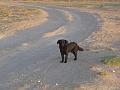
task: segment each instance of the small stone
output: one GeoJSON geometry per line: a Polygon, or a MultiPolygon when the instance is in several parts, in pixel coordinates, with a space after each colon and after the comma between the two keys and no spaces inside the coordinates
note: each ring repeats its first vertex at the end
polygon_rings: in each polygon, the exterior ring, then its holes
{"type": "Polygon", "coordinates": [[[59,83],[56,83],[56,87],[58,84],[59,83]]]}
{"type": "Polygon", "coordinates": [[[22,45],[24,46],[28,46],[28,43],[23,43],[22,45]]]}
{"type": "Polygon", "coordinates": [[[115,70],[111,71],[114,72],[115,72],[115,70]]]}
{"type": "Polygon", "coordinates": [[[39,81],[41,80],[37,81],[39,83],[42,81],[39,81]]]}

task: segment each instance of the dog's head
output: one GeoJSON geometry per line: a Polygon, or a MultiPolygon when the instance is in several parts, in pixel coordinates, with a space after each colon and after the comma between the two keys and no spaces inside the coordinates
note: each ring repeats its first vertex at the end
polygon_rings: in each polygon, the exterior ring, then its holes
{"type": "Polygon", "coordinates": [[[68,41],[63,39],[59,40],[58,39],[57,44],[58,44],[62,47],[63,47],[68,44],[68,41]]]}

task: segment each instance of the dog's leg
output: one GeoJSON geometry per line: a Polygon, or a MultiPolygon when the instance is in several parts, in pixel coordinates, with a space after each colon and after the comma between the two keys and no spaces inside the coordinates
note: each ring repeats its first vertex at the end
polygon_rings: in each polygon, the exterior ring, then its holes
{"type": "Polygon", "coordinates": [[[64,62],[64,54],[62,54],[61,53],[62,61],[59,62],[62,63],[64,62]]]}
{"type": "Polygon", "coordinates": [[[68,55],[67,53],[65,56],[65,62],[63,63],[67,63],[68,55]]]}
{"type": "Polygon", "coordinates": [[[77,60],[77,52],[73,52],[74,56],[75,56],[74,60],[77,60]]]}

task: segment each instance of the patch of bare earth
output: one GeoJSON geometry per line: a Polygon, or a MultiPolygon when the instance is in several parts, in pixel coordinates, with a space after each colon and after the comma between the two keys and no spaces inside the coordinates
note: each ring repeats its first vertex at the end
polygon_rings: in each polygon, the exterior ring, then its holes
{"type": "MultiPolygon", "coordinates": [[[[84,11],[92,13],[99,15],[102,20],[102,26],[100,30],[96,32],[91,33],[93,34],[85,41],[89,44],[89,47],[95,50],[96,49],[109,49],[115,51],[120,49],[114,48],[112,48],[113,43],[116,42],[120,42],[120,10],[97,10],[85,9],[81,9],[84,11]]],[[[81,84],[80,87],[75,89],[76,90],[120,90],[120,67],[111,66],[101,65],[92,65],[91,70],[93,70],[95,72],[98,77],[99,78],[95,79],[96,80],[90,83],[81,84]]]]}
{"type": "Polygon", "coordinates": [[[74,18],[70,12],[69,11],[65,11],[63,10],[64,13],[67,19],[71,22],[75,19],[74,18]]]}
{"type": "Polygon", "coordinates": [[[51,32],[47,32],[43,34],[43,38],[54,37],[55,36],[62,35],[66,33],[66,30],[64,26],[63,26],[61,27],[60,27],[56,30],[51,32]]]}
{"type": "Polygon", "coordinates": [[[81,87],[74,89],[77,90],[120,90],[120,67],[113,67],[105,66],[97,65],[93,65],[91,68],[91,70],[95,71],[97,76],[99,77],[95,80],[95,81],[91,83],[86,83],[79,86],[81,87]]]}
{"type": "Polygon", "coordinates": [[[102,26],[99,31],[95,32],[94,31],[90,37],[89,38],[89,42],[88,40],[89,44],[88,42],[90,48],[97,49],[109,49],[114,51],[118,49],[116,48],[112,48],[113,44],[113,43],[118,42],[120,42],[120,11],[119,9],[115,10],[114,9],[112,10],[113,9],[109,10],[90,10],[92,9],[86,10],[86,9],[82,11],[85,11],[99,15],[102,20],[101,25],[102,23],[102,26]]]}
{"type": "Polygon", "coordinates": [[[0,1],[0,39],[10,35],[16,34],[14,33],[18,30],[21,30],[33,27],[41,24],[46,21],[47,21],[48,13],[42,10],[43,9],[31,8],[25,7],[23,6],[15,5],[15,2],[13,5],[6,3],[8,4],[4,3],[1,3],[0,1]]]}

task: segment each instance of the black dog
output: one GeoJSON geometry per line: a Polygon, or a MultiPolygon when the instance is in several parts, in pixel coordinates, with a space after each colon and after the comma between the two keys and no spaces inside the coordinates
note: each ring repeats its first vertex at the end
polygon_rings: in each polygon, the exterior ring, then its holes
{"type": "Polygon", "coordinates": [[[76,44],[78,43],[72,42],[68,43],[68,41],[63,39],[60,40],[59,41],[58,39],[57,44],[59,44],[59,47],[62,59],[61,63],[64,63],[62,62],[67,63],[68,55],[69,52],[73,53],[75,57],[74,60],[77,60],[77,51],[79,50],[80,51],[84,51],[83,48],[79,47],[80,46],[76,44]],[[64,54],[65,56],[65,62],[64,59],[64,54]]]}

